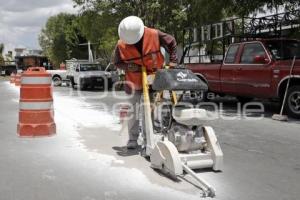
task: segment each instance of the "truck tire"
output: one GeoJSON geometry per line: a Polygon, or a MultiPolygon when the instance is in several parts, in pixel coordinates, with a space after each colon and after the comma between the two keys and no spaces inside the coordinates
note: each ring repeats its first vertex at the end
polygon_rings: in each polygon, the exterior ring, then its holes
{"type": "Polygon", "coordinates": [[[252,101],[254,99],[250,97],[237,96],[236,99],[237,97],[238,102],[241,102],[239,103],[244,104],[252,101]]]}
{"type": "Polygon", "coordinates": [[[76,85],[74,81],[74,78],[72,76],[70,79],[70,83],[73,89],[76,89],[76,85]]]}
{"type": "Polygon", "coordinates": [[[81,84],[79,88],[81,91],[88,89],[87,88],[87,86],[83,84],[81,84]]]}
{"type": "Polygon", "coordinates": [[[80,84],[79,87],[80,90],[83,91],[87,89],[87,86],[84,84],[80,84]]]}
{"type": "Polygon", "coordinates": [[[56,87],[59,86],[63,85],[62,84],[62,78],[60,76],[56,75],[52,78],[53,85],[56,87]]]}
{"type": "Polygon", "coordinates": [[[285,109],[288,115],[291,117],[298,119],[300,119],[300,86],[293,86],[288,89],[287,97],[285,105],[285,109]]]}
{"type": "Polygon", "coordinates": [[[82,91],[87,89],[87,85],[83,83],[82,82],[81,78],[79,81],[79,85],[78,83],[79,90],[81,90],[82,91]]]}
{"type": "Polygon", "coordinates": [[[71,85],[73,89],[76,89],[75,83],[73,82],[71,82],[71,85]]]}
{"type": "Polygon", "coordinates": [[[113,82],[111,78],[109,78],[107,82],[108,82],[107,85],[108,83],[107,90],[110,91],[111,91],[113,87],[113,82]]]}

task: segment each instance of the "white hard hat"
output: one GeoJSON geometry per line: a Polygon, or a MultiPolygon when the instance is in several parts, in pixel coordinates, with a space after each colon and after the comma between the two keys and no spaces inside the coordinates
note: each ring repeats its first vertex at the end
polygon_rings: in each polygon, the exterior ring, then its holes
{"type": "Polygon", "coordinates": [[[138,17],[134,16],[130,16],[125,18],[120,22],[118,29],[118,33],[121,40],[127,44],[134,44],[138,42],[143,36],[144,32],[144,24],[142,20],[138,17]]]}

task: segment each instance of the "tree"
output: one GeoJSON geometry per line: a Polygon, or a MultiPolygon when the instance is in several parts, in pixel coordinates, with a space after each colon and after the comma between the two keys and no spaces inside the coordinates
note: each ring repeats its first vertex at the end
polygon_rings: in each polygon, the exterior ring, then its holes
{"type": "Polygon", "coordinates": [[[115,46],[117,39],[117,29],[114,23],[118,24],[117,23],[112,15],[107,15],[105,12],[99,13],[93,10],[86,10],[81,13],[77,21],[79,30],[84,37],[93,44],[94,49],[99,58],[104,59],[107,63],[110,61],[111,53],[115,46]]]}
{"type": "MultiPolygon", "coordinates": [[[[169,0],[160,0],[162,1],[152,0],[145,1],[139,0],[97,0],[99,1],[89,0],[84,1],[82,0],[74,0],[77,6],[81,6],[82,12],[85,13],[92,13],[93,19],[98,19],[94,17],[96,15],[102,19],[101,22],[100,27],[108,27],[113,28],[116,32],[119,22],[125,17],[131,15],[135,15],[141,17],[146,25],[150,27],[155,27],[167,32],[175,34],[179,28],[181,28],[183,24],[187,19],[187,15],[185,11],[185,5],[181,2],[186,2],[183,0],[176,0],[172,1],[172,7],[169,0]]],[[[86,17],[88,15],[83,15],[86,17]]]]}
{"type": "Polygon", "coordinates": [[[72,57],[79,58],[81,54],[86,56],[86,50],[82,51],[77,45],[83,42],[90,41],[93,45],[94,49],[97,53],[98,57],[104,59],[108,62],[112,51],[118,39],[117,27],[120,21],[125,17],[131,15],[135,15],[142,18],[146,26],[153,27],[174,35],[179,43],[182,43],[183,33],[183,29],[187,27],[193,27],[215,22],[228,17],[243,17],[255,12],[265,12],[266,7],[268,10],[276,9],[280,6],[288,10],[299,8],[300,4],[299,0],[225,0],[221,1],[217,0],[143,0],[73,0],[75,6],[80,7],[78,15],[61,14],[50,18],[41,33],[40,38],[40,43],[45,53],[56,63],[58,63],[72,57]]]}
{"type": "MultiPolygon", "coordinates": [[[[280,5],[292,5],[291,0],[230,0],[225,0],[221,1],[217,0],[174,0],[171,2],[168,0],[114,0],[73,0],[77,6],[80,6],[82,14],[80,18],[81,24],[81,30],[87,38],[96,38],[93,34],[98,36],[96,40],[100,40],[101,36],[104,35],[106,30],[117,32],[118,23],[125,17],[131,15],[135,15],[142,18],[146,26],[157,28],[174,35],[177,39],[182,37],[182,30],[186,27],[192,27],[215,22],[227,17],[236,16],[246,16],[255,11],[263,11],[262,7],[266,4],[268,8],[278,7],[280,5]]],[[[112,41],[109,37],[106,39],[112,41]]],[[[294,1],[293,6],[296,2],[298,1],[294,1]]]]}
{"type": "Polygon", "coordinates": [[[233,4],[230,4],[232,5],[226,9],[230,11],[230,13],[237,15],[241,17],[246,16],[256,11],[257,12],[265,13],[266,9],[273,11],[275,10],[275,11],[280,7],[284,8],[287,11],[298,9],[300,4],[299,0],[249,0],[235,0],[233,4]]]}
{"type": "Polygon", "coordinates": [[[4,44],[2,43],[0,43],[0,65],[4,65],[5,63],[4,57],[3,56],[4,48],[4,44]]]}
{"type": "Polygon", "coordinates": [[[45,27],[42,30],[39,36],[39,41],[40,45],[43,50],[44,54],[49,57],[49,59],[53,62],[55,66],[59,66],[60,62],[65,62],[65,60],[73,58],[73,57],[78,58],[82,58],[87,57],[87,50],[82,48],[78,46],[81,42],[82,43],[87,41],[81,36],[76,24],[76,16],[69,14],[61,13],[61,14],[51,17],[48,20],[45,27]]]}

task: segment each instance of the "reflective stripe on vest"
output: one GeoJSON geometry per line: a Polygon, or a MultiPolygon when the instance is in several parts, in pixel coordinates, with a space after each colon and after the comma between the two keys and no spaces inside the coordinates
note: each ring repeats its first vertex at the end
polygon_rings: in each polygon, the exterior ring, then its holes
{"type": "Polygon", "coordinates": [[[53,109],[53,103],[52,101],[50,102],[20,102],[19,106],[20,110],[48,110],[53,109]]]}
{"type": "Polygon", "coordinates": [[[24,75],[21,79],[21,83],[24,84],[50,84],[52,83],[52,79],[49,75],[49,77],[24,77],[24,75]]]}

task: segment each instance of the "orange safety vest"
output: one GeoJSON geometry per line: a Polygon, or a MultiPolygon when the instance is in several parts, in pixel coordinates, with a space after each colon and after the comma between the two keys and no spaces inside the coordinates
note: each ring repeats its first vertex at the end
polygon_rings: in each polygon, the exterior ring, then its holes
{"type": "MultiPolygon", "coordinates": [[[[132,63],[142,66],[145,66],[149,74],[153,73],[157,69],[161,69],[164,62],[164,58],[160,50],[160,45],[159,41],[158,30],[145,27],[143,41],[142,56],[139,52],[134,45],[129,45],[120,40],[118,42],[118,47],[120,55],[122,61],[129,64],[132,63]]],[[[142,90],[142,76],[141,72],[132,72],[126,71],[125,76],[126,81],[131,82],[131,89],[138,90],[142,90]]]]}

